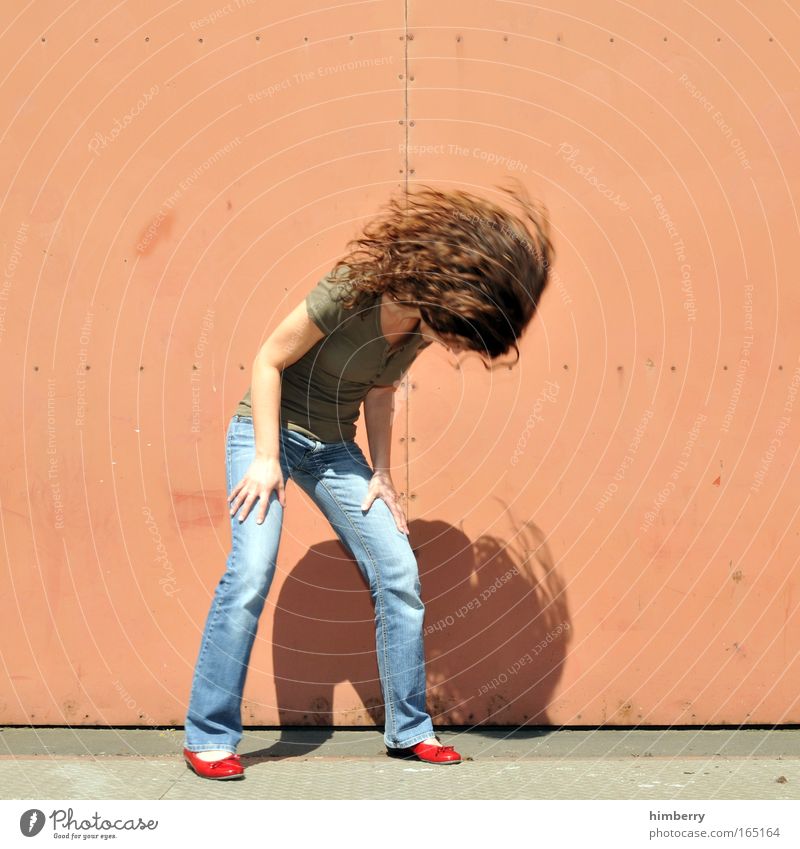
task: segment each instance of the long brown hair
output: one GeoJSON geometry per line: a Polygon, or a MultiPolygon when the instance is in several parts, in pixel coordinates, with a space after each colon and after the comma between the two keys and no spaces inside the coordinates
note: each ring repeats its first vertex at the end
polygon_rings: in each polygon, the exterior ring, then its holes
{"type": "Polygon", "coordinates": [[[348,253],[333,266],[335,276],[345,266],[347,271],[342,304],[348,308],[384,292],[398,301],[417,305],[424,320],[436,333],[460,338],[466,347],[494,359],[514,348],[519,359],[518,339],[533,317],[548,281],[554,251],[550,238],[549,216],[545,205],[531,200],[522,184],[515,180],[516,187],[497,186],[520,206],[520,214],[513,213],[488,200],[462,190],[441,190],[427,186],[391,198],[381,214],[369,221],[359,237],[348,242],[348,253]]]}

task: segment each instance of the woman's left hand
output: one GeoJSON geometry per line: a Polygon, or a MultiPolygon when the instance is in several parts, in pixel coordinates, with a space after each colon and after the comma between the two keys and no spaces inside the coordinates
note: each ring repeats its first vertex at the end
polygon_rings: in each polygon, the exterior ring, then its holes
{"type": "Polygon", "coordinates": [[[409,534],[407,523],[401,506],[400,499],[394,487],[389,473],[381,470],[373,473],[368,486],[368,492],[361,506],[362,510],[367,511],[376,498],[380,498],[387,504],[395,519],[398,529],[405,534],[409,534]]]}

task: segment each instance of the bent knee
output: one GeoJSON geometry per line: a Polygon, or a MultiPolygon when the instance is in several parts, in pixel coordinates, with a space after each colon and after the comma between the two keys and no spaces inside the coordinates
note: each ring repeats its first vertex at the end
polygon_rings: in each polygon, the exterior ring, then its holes
{"type": "Polygon", "coordinates": [[[410,575],[399,579],[385,581],[381,588],[385,596],[409,608],[422,613],[425,609],[421,594],[421,588],[419,580],[416,575],[410,575]]]}
{"type": "Polygon", "coordinates": [[[226,580],[235,594],[243,596],[265,595],[271,584],[276,566],[276,553],[273,547],[267,546],[250,546],[243,549],[236,547],[229,556],[225,576],[226,580]]]}
{"type": "Polygon", "coordinates": [[[263,566],[256,568],[254,564],[251,568],[244,570],[240,568],[228,569],[223,580],[225,586],[224,590],[225,606],[231,611],[243,611],[258,616],[262,610],[272,582],[274,570],[263,566]]]}

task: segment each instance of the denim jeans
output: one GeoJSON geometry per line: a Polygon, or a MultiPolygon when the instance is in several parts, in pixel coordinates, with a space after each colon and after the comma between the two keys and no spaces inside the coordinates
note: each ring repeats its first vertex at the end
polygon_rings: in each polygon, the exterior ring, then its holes
{"type": "MultiPolygon", "coordinates": [[[[422,630],[424,613],[417,563],[406,534],[399,529],[387,504],[377,497],[366,512],[360,509],[373,471],[355,441],[321,442],[280,426],[280,461],[285,483],[292,480],[306,492],[329,521],[338,538],[353,557],[369,585],[375,612],[377,663],[385,705],[384,743],[389,747],[406,747],[434,735],[431,717],[426,711],[425,661],[422,630]]],[[[243,506],[231,517],[232,543],[225,571],[217,585],[200,644],[185,724],[185,747],[191,751],[220,749],[235,752],[242,736],[241,701],[249,661],[259,621],[275,571],[284,509],[272,490],[264,522],[255,522],[262,502],[256,500],[244,522],[239,521],[243,506]]],[[[226,434],[228,495],[244,475],[255,456],[254,428],[251,417],[233,415],[226,434]]]]}

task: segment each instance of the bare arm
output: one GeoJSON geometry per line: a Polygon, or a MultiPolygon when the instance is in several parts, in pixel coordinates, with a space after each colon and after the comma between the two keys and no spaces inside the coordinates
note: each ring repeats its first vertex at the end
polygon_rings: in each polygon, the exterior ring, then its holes
{"type": "Polygon", "coordinates": [[[395,386],[375,386],[367,394],[363,403],[369,448],[374,471],[383,471],[390,472],[390,455],[395,386]]]}
{"type": "Polygon", "coordinates": [[[390,467],[390,455],[395,386],[375,386],[368,393],[364,401],[364,410],[368,441],[373,468],[373,475],[370,481],[367,495],[361,509],[368,510],[374,499],[379,497],[387,504],[395,519],[398,529],[407,534],[408,528],[399,497],[392,482],[390,467]]]}
{"type": "Polygon", "coordinates": [[[266,516],[270,494],[274,489],[282,506],[285,506],[285,493],[279,453],[280,404],[281,371],[299,359],[326,334],[309,318],[304,299],[288,314],[272,332],[257,354],[253,364],[251,384],[251,401],[256,448],[255,457],[245,475],[233,488],[228,498],[231,516],[243,507],[238,518],[241,523],[245,520],[258,499],[261,503],[256,522],[262,523],[266,516]]]}
{"type": "Polygon", "coordinates": [[[263,458],[279,458],[278,444],[280,399],[280,372],[287,366],[295,362],[326,335],[309,317],[303,300],[290,312],[272,332],[257,354],[253,366],[251,385],[251,398],[256,446],[256,456],[263,458]]]}

